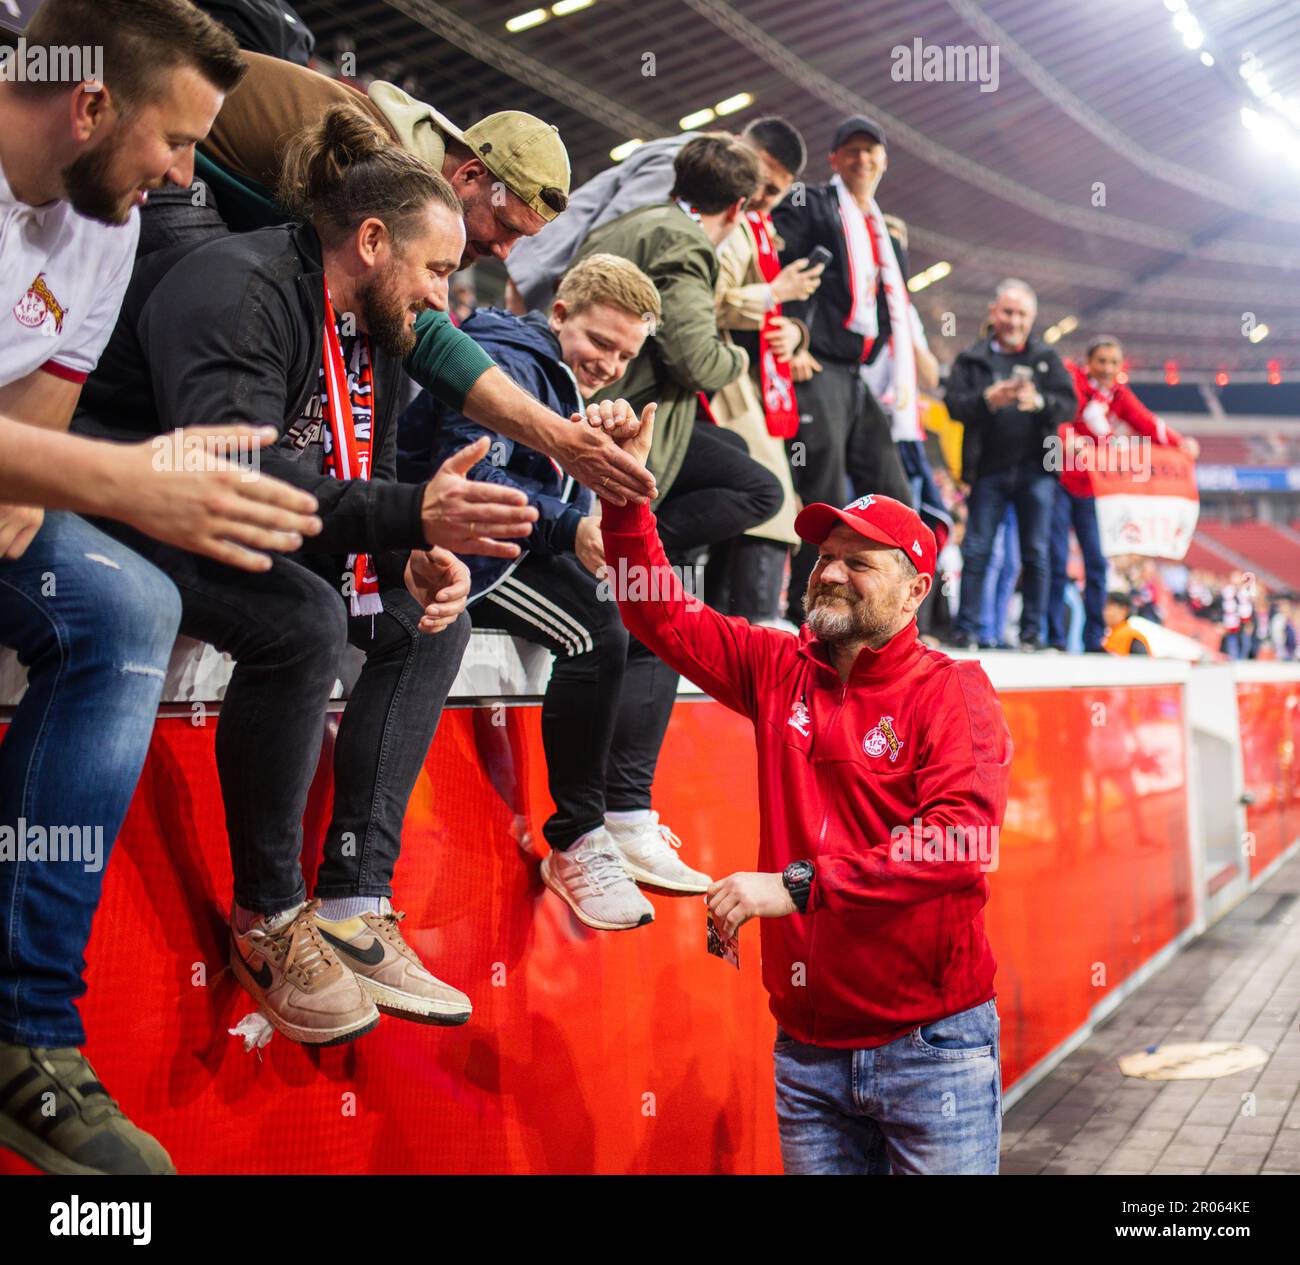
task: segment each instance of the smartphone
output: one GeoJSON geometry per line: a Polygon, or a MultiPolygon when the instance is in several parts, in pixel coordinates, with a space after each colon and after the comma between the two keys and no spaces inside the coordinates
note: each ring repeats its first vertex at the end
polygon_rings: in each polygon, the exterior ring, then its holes
{"type": "Polygon", "coordinates": [[[817,245],[810,253],[804,271],[808,271],[820,265],[828,264],[832,258],[832,252],[823,245],[817,245]]]}

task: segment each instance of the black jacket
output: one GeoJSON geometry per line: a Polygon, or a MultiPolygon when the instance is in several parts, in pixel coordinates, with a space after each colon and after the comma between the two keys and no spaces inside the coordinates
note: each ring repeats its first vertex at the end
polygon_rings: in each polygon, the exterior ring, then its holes
{"type": "Polygon", "coordinates": [[[195,0],[196,5],[227,27],[236,36],[241,48],[279,58],[304,66],[310,65],[316,42],[314,36],[295,9],[285,0],[195,0]]]}
{"type": "Polygon", "coordinates": [[[991,412],[982,395],[997,377],[1007,376],[1009,370],[996,374],[990,335],[958,355],[949,374],[944,400],[951,417],[963,423],[962,479],[969,484],[982,475],[1015,468],[1042,466],[1045,458],[1044,439],[1055,434],[1060,424],[1073,418],[1077,404],[1072,377],[1055,351],[1047,344],[1031,335],[1020,353],[1004,353],[1011,364],[1023,364],[1032,368],[1035,384],[1045,403],[1037,414],[1010,407],[991,412]]]}
{"type": "Polygon", "coordinates": [[[331,554],[426,547],[421,521],[423,485],[396,484],[396,418],[402,399],[401,361],[373,347],[374,409],[370,480],[337,480],[323,473],[321,444],[286,435],[309,410],[318,415],[325,314],[323,265],[318,235],[307,225],[284,225],[164,250],[138,260],[111,342],[83,390],[74,431],[132,441],[192,424],[269,424],[281,431],[280,441],[261,452],[261,470],[311,492],[319,502],[324,529],[303,548],[331,554]]]}
{"type": "MultiPolygon", "coordinates": [[[[817,361],[861,362],[867,340],[843,326],[853,304],[847,252],[836,190],[828,183],[804,186],[804,205],[794,206],[792,197],[785,198],[772,212],[773,223],[784,244],[779,254],[782,265],[807,256],[819,244],[833,253],[822,275],[821,286],[810,299],[782,304],[782,314],[803,323],[810,330],[809,350],[817,361]]],[[[877,287],[878,334],[866,362],[873,362],[890,339],[891,323],[883,287],[877,287]]],[[[907,273],[906,256],[898,240],[890,239],[905,278],[907,273]]]]}

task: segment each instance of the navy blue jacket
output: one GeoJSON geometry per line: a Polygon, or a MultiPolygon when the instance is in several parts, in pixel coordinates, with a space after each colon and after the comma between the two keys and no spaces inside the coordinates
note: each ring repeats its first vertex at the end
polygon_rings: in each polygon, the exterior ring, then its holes
{"type": "MultiPolygon", "coordinates": [[[[424,483],[451,454],[486,435],[492,440],[488,456],[469,471],[469,478],[505,484],[522,490],[540,515],[523,549],[545,555],[573,553],[578,524],[593,508],[593,494],[570,478],[548,456],[482,426],[437,400],[425,389],[404,412],[398,422],[398,480],[424,483]]],[[[564,418],[583,408],[576,382],[561,359],[560,344],[540,312],[520,318],[497,308],[478,308],[460,326],[517,384],[564,418]]],[[[464,559],[471,573],[471,603],[498,584],[520,561],[468,556],[464,559]]]]}

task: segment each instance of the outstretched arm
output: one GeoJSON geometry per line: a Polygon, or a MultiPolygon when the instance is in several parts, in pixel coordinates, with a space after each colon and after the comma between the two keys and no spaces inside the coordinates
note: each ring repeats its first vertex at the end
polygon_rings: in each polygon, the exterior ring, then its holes
{"type": "Polygon", "coordinates": [[[652,474],[629,459],[609,436],[561,417],[519,386],[487,357],[469,335],[449,324],[444,313],[425,312],[416,323],[417,344],[404,363],[410,376],[442,402],[489,430],[516,440],[549,456],[579,482],[616,502],[652,500],[657,493],[652,474]]]}
{"type": "MultiPolygon", "coordinates": [[[[274,442],[273,428],[191,428],[183,432],[183,443],[199,442],[212,452],[209,468],[195,471],[157,460],[175,447],[172,435],[153,442],[127,445],[103,442],[34,427],[0,416],[0,498],[16,503],[114,518],[160,540],[244,570],[265,571],[272,563],[265,550],[292,551],[322,530],[314,498],[275,479],[224,463],[219,454],[274,442]]],[[[10,543],[8,556],[19,556],[31,536],[10,543]]]]}
{"type": "MultiPolygon", "coordinates": [[[[616,598],[625,627],[660,658],[729,708],[752,718],[755,713],[755,664],[764,639],[783,635],[751,626],[745,619],[724,617],[687,592],[664,552],[653,513],[644,505],[617,506],[605,501],[600,519],[606,566],[600,589],[601,598],[616,598]]],[[[643,464],[652,441],[654,403],[644,409],[638,433],[625,442],[623,450],[643,464]]]]}

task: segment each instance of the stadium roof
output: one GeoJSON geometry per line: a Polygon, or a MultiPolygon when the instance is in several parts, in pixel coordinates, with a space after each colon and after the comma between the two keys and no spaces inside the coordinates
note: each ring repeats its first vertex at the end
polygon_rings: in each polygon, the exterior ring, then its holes
{"type": "Polygon", "coordinates": [[[803,131],[811,147],[810,180],[826,177],[829,139],[839,118],[860,111],[880,120],[890,140],[890,166],[878,195],[883,207],[909,223],[911,274],[946,260],[953,271],[915,296],[933,334],[944,311],[956,314],[956,335],[939,345],[949,352],[975,338],[992,285],[1004,274],[1024,276],[1040,293],[1040,329],[1074,317],[1059,346],[1078,353],[1087,334],[1104,330],[1123,337],[1134,369],[1157,368],[1171,358],[1184,370],[1262,370],[1275,358],[1288,378],[1300,370],[1300,110],[1290,123],[1280,112],[1300,105],[1300,28],[1295,0],[1097,0],[1087,5],[1044,4],[1039,0],[622,0],[570,0],[534,7],[533,0],[294,0],[327,61],[354,48],[360,77],[394,78],[462,123],[501,107],[531,110],[560,126],[580,181],[610,164],[610,150],[627,140],[676,133],[683,116],[746,92],[753,103],[713,123],[734,128],[763,113],[782,114],[803,131]],[[985,45],[985,82],[899,80],[903,55],[918,39],[928,49],[985,45]],[[512,33],[506,22],[532,10],[547,20],[512,33]],[[1264,123],[1253,134],[1243,124],[1243,106],[1264,123]],[[1251,325],[1268,325],[1268,336],[1253,343],[1246,335],[1251,325]]]}

